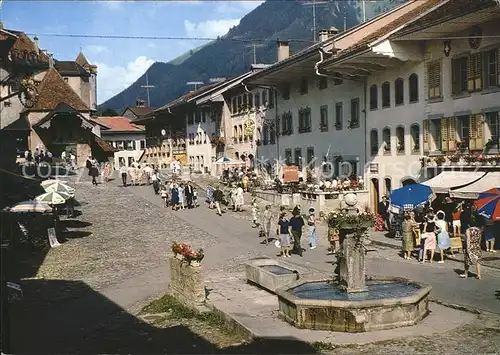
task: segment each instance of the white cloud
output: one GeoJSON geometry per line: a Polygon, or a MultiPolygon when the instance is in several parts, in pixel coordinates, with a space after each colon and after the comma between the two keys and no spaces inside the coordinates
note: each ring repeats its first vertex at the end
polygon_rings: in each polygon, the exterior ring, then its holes
{"type": "Polygon", "coordinates": [[[102,103],[103,102],[127,88],[146,72],[146,71],[156,60],[142,56],[138,56],[135,60],[128,63],[124,66],[115,66],[102,63],[95,63],[98,67],[97,83],[98,93],[98,102],[102,103]]]}
{"type": "Polygon", "coordinates": [[[224,20],[209,20],[197,23],[193,23],[188,20],[184,20],[184,26],[188,37],[203,37],[214,38],[226,34],[231,27],[239,25],[240,19],[226,19],[224,20]]]}
{"type": "Polygon", "coordinates": [[[222,1],[218,2],[215,8],[216,12],[223,14],[245,13],[245,14],[253,10],[265,1],[260,0],[258,1],[222,1]]]}
{"type": "Polygon", "coordinates": [[[84,51],[94,55],[104,53],[110,51],[105,46],[99,45],[87,45],[84,51]]]}

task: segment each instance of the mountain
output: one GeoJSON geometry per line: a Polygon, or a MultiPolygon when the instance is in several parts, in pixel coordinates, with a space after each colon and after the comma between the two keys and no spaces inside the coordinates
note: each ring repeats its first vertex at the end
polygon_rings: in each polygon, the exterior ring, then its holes
{"type": "MultiPolygon", "coordinates": [[[[192,50],[168,63],[156,62],[147,71],[150,85],[156,86],[150,92],[151,106],[158,107],[186,93],[190,88],[185,85],[190,81],[200,81],[208,84],[210,78],[229,77],[240,75],[248,70],[253,57],[253,49],[248,47],[251,39],[260,39],[264,46],[257,49],[257,58],[259,63],[274,63],[276,59],[276,39],[290,40],[291,54],[312,44],[313,35],[312,10],[310,6],[304,6],[302,1],[284,1],[268,0],[241,19],[240,24],[230,29],[226,35],[217,40],[192,50]]],[[[349,28],[359,23],[362,16],[359,0],[342,0],[316,6],[316,29],[335,27],[343,30],[344,24],[349,28]]],[[[137,99],[145,99],[146,93],[141,87],[146,80],[145,74],[123,92],[121,92],[99,106],[120,111],[126,106],[133,105],[137,99]]],[[[366,12],[368,19],[405,0],[383,0],[374,2],[366,2],[366,12]]]]}

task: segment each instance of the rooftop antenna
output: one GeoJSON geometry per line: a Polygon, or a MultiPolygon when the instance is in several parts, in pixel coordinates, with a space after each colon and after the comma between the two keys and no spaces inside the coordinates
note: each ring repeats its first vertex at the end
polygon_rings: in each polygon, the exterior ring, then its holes
{"type": "Polygon", "coordinates": [[[203,85],[204,83],[205,82],[197,81],[193,81],[191,82],[187,82],[186,85],[190,86],[190,85],[194,86],[194,91],[196,91],[199,85],[203,85]]]}
{"type": "Polygon", "coordinates": [[[150,102],[150,89],[154,88],[156,86],[152,85],[149,85],[148,76],[147,72],[146,74],[146,85],[141,85],[141,88],[146,88],[147,92],[148,107],[151,107],[150,102]]]}
{"type": "Polygon", "coordinates": [[[254,47],[253,48],[253,64],[257,64],[256,49],[262,47],[266,46],[265,45],[261,43],[260,44],[256,42],[252,42],[252,44],[245,45],[245,47],[250,48],[254,47]]]}
{"type": "Polygon", "coordinates": [[[324,1],[310,0],[312,1],[307,1],[302,4],[304,6],[311,6],[312,8],[313,22],[313,41],[317,43],[316,22],[316,7],[319,6],[324,6],[330,3],[328,2],[330,1],[324,1]]]}

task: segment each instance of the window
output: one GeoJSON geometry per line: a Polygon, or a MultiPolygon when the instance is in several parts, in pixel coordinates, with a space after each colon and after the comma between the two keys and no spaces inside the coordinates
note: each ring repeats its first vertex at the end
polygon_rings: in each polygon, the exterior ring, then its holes
{"type": "Polygon", "coordinates": [[[382,106],[383,108],[387,108],[390,107],[390,83],[388,82],[384,82],[381,87],[382,95],[382,106]]]}
{"type": "Polygon", "coordinates": [[[200,123],[201,121],[201,114],[200,109],[197,109],[195,113],[195,123],[200,123]]]}
{"type": "MultiPolygon", "coordinates": [[[[443,147],[442,140],[442,128],[441,119],[434,119],[430,121],[431,125],[431,134],[433,141],[434,145],[434,149],[437,150],[441,151],[443,147]]],[[[424,131],[424,136],[425,134],[425,129],[424,131]]],[[[425,140],[424,138],[424,142],[425,144],[425,140]]]]}
{"type": "Polygon", "coordinates": [[[370,141],[371,153],[372,155],[376,155],[378,152],[379,147],[378,136],[378,131],[375,129],[371,131],[370,136],[370,141]]]}
{"type": "Polygon", "coordinates": [[[208,114],[209,116],[209,112],[208,110],[204,108],[203,110],[202,108],[202,122],[204,123],[206,122],[206,118],[208,114]]]}
{"type": "Polygon", "coordinates": [[[464,116],[458,116],[457,118],[459,139],[461,143],[460,146],[463,149],[467,149],[469,148],[470,126],[470,118],[469,114],[464,116]]]}
{"type": "Polygon", "coordinates": [[[292,114],[289,110],[288,112],[283,113],[282,118],[282,135],[284,136],[293,134],[293,123],[292,114]]]}
{"type": "Polygon", "coordinates": [[[254,101],[256,110],[257,109],[259,109],[261,105],[260,100],[261,102],[260,97],[260,92],[254,95],[254,101]]]}
{"type": "Polygon", "coordinates": [[[467,72],[468,80],[468,91],[472,92],[474,91],[478,91],[482,90],[482,67],[483,63],[482,58],[482,53],[480,52],[474,54],[469,57],[468,62],[468,74],[467,72]]]}
{"type": "Polygon", "coordinates": [[[349,123],[349,128],[354,128],[359,127],[360,107],[359,102],[359,98],[354,98],[356,99],[351,99],[351,119],[349,123]]]}
{"type": "Polygon", "coordinates": [[[311,132],[311,112],[310,108],[299,109],[299,133],[306,133],[311,132]]]}
{"type": "Polygon", "coordinates": [[[289,100],[290,98],[290,94],[291,88],[290,84],[287,84],[283,87],[282,96],[284,100],[289,100]]]}
{"type": "Polygon", "coordinates": [[[313,162],[314,156],[314,147],[308,147],[307,150],[307,160],[306,160],[309,167],[313,162]]]}
{"type": "Polygon", "coordinates": [[[299,90],[301,95],[307,94],[308,92],[308,83],[307,78],[302,78],[300,84],[300,90],[299,90]]]}
{"type": "Polygon", "coordinates": [[[274,100],[275,102],[274,98],[275,100],[274,94],[274,90],[269,90],[269,108],[273,108],[275,107],[275,103],[274,100]]]}
{"type": "Polygon", "coordinates": [[[328,86],[328,79],[325,77],[320,77],[319,82],[319,89],[322,90],[326,89],[328,86]]]}
{"type": "Polygon", "coordinates": [[[303,167],[301,166],[302,160],[302,152],[301,148],[295,148],[294,157],[294,165],[296,165],[300,169],[303,167]]]}
{"type": "Polygon", "coordinates": [[[497,112],[488,112],[490,113],[486,113],[486,118],[487,122],[490,132],[492,144],[499,148],[500,131],[500,122],[499,113],[497,112]]]}
{"type": "Polygon", "coordinates": [[[238,113],[242,111],[243,107],[242,106],[242,96],[240,96],[242,95],[238,96],[238,113]]]}
{"type": "Polygon", "coordinates": [[[335,106],[335,127],[337,130],[341,130],[343,125],[343,106],[342,102],[338,102],[335,106]]]}
{"type": "Polygon", "coordinates": [[[412,152],[419,152],[420,150],[420,128],[418,124],[413,124],[410,128],[411,134],[412,146],[411,148],[412,152]]]}
{"type": "Polygon", "coordinates": [[[395,85],[394,89],[395,95],[395,105],[400,105],[404,104],[404,80],[401,78],[399,78],[395,80],[395,85]]]}
{"type": "Polygon", "coordinates": [[[232,98],[231,108],[231,112],[232,114],[236,114],[237,112],[237,98],[235,97],[232,98]]]}
{"type": "Polygon", "coordinates": [[[145,149],[146,144],[145,140],[141,140],[140,143],[140,147],[141,151],[143,149],[145,149]]]}
{"type": "Polygon", "coordinates": [[[192,111],[188,113],[188,119],[187,117],[188,125],[192,125],[194,122],[194,115],[195,115],[193,111],[192,111]]]}
{"type": "Polygon", "coordinates": [[[391,178],[386,178],[384,179],[385,191],[385,195],[388,196],[389,196],[392,191],[392,185],[391,178]]]}
{"type": "Polygon", "coordinates": [[[276,142],[276,128],[274,124],[270,126],[270,144],[275,144],[276,142]]]}
{"type": "Polygon", "coordinates": [[[262,132],[262,143],[263,145],[267,145],[269,140],[269,129],[268,125],[264,125],[262,132]]]}
{"type": "Polygon", "coordinates": [[[372,110],[376,110],[378,107],[378,94],[377,87],[376,85],[372,85],[370,88],[370,109],[372,110]]]}
{"type": "Polygon", "coordinates": [[[327,132],[328,130],[328,106],[326,105],[320,107],[320,128],[321,132],[327,132]]]}
{"type": "Polygon", "coordinates": [[[248,104],[249,108],[253,108],[254,107],[253,102],[253,94],[249,93],[251,94],[248,94],[248,104]]]}
{"type": "Polygon", "coordinates": [[[427,72],[428,78],[428,99],[437,98],[441,98],[441,61],[435,61],[428,64],[427,72]]]}
{"type": "Polygon", "coordinates": [[[484,57],[486,73],[485,74],[485,87],[489,87],[489,88],[498,86],[500,83],[499,78],[500,76],[498,64],[499,62],[499,57],[498,55],[499,49],[493,49],[487,52],[486,52],[484,57]]]}
{"type": "Polygon", "coordinates": [[[418,102],[419,98],[419,94],[418,75],[414,73],[410,75],[409,80],[409,99],[410,103],[418,102]]]}
{"type": "Polygon", "coordinates": [[[468,91],[468,76],[467,72],[468,68],[468,61],[467,57],[452,59],[452,94],[457,95],[468,91]]]}
{"type": "Polygon", "coordinates": [[[285,164],[287,165],[291,165],[292,161],[292,149],[285,149],[285,164]]]}
{"type": "Polygon", "coordinates": [[[262,105],[266,107],[267,107],[268,103],[268,101],[267,94],[268,94],[267,90],[263,90],[265,91],[262,91],[262,105]]]}
{"type": "Polygon", "coordinates": [[[390,154],[391,152],[391,133],[390,128],[386,127],[388,128],[384,128],[383,133],[383,138],[382,136],[383,142],[383,148],[384,154],[390,154]]]}
{"type": "Polygon", "coordinates": [[[243,104],[243,109],[246,110],[248,105],[248,95],[246,94],[243,95],[243,99],[242,106],[243,104]]]}
{"type": "Polygon", "coordinates": [[[404,153],[405,151],[405,131],[404,127],[400,126],[399,125],[396,129],[396,135],[397,143],[396,150],[397,148],[397,153],[404,153]]]}

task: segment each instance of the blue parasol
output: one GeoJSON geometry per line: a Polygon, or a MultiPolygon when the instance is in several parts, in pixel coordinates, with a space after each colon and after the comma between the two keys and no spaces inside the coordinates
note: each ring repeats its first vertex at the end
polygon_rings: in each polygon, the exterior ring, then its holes
{"type": "Polygon", "coordinates": [[[391,192],[390,199],[391,206],[399,209],[408,210],[412,210],[416,208],[425,204],[434,198],[434,194],[431,187],[425,185],[419,184],[410,184],[397,189],[391,192]]]}

